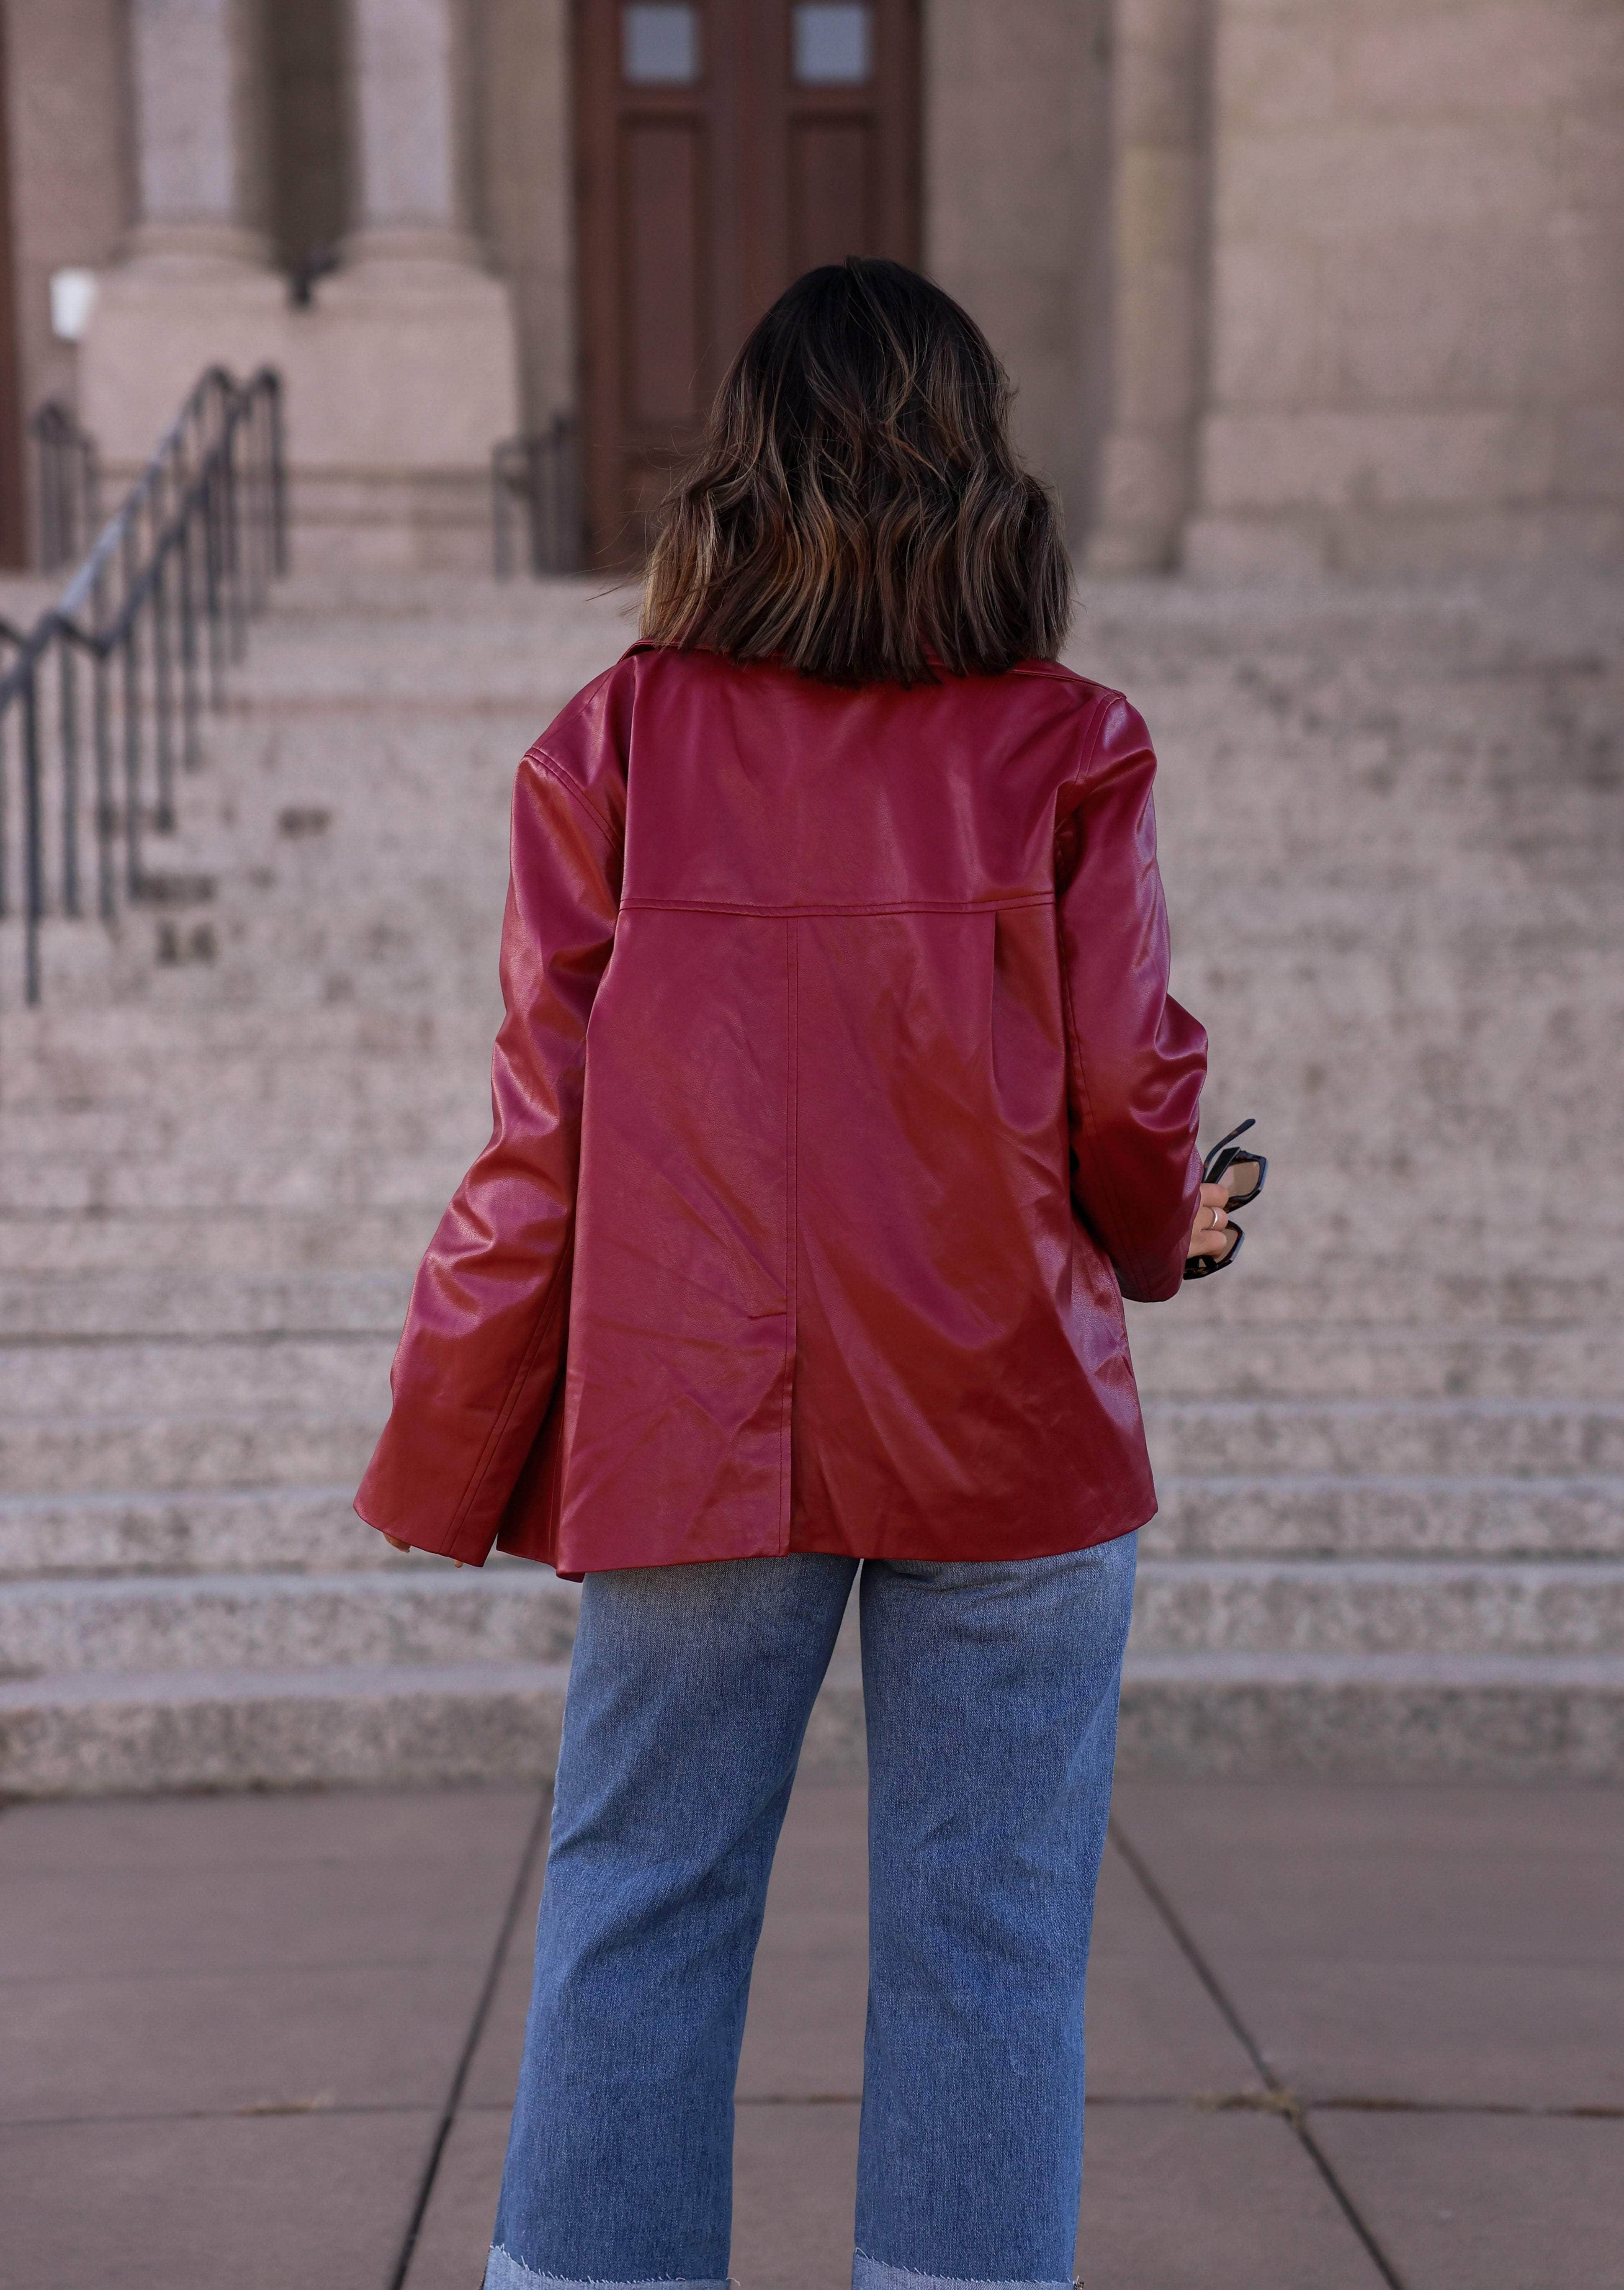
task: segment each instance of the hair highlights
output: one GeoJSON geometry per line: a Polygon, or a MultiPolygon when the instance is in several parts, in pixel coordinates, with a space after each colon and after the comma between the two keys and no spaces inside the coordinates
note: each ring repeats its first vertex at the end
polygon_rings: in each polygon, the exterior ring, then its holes
{"type": "Polygon", "coordinates": [[[1069,625],[1073,581],[1056,504],[1047,487],[1017,465],[1006,435],[1010,386],[980,329],[948,296],[914,272],[890,261],[854,258],[806,273],[760,319],[723,383],[700,456],[667,499],[647,572],[641,635],[659,644],[709,647],[740,661],[773,660],[833,684],[928,681],[936,672],[996,674],[1024,659],[1055,656],[1069,625]]]}

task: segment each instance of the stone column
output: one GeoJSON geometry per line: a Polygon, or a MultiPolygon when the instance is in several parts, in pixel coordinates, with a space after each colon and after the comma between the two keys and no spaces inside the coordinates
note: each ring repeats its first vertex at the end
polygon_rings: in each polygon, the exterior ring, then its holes
{"type": "Polygon", "coordinates": [[[352,265],[385,260],[476,263],[479,250],[461,222],[459,163],[456,0],[348,0],[353,172],[352,229],[344,252],[352,265]]]}
{"type": "Polygon", "coordinates": [[[130,247],[135,259],[187,260],[265,266],[270,257],[261,27],[258,0],[134,0],[130,16],[138,220],[130,247]]]}
{"type": "Polygon", "coordinates": [[[1196,423],[1200,410],[1205,251],[1204,119],[1209,68],[1203,0],[1116,0],[1112,133],[1114,216],[1111,413],[1101,452],[1098,520],[1085,555],[1090,572],[1115,573],[1168,569],[1179,561],[1183,527],[1192,502],[1196,423]]]}
{"type": "Polygon", "coordinates": [[[109,481],[116,488],[143,465],[204,370],[217,364],[245,375],[263,361],[280,362],[286,289],[271,265],[260,0],[130,0],[131,105],[137,217],[124,260],[104,275],[76,357],[80,417],[98,440],[109,481]]]}

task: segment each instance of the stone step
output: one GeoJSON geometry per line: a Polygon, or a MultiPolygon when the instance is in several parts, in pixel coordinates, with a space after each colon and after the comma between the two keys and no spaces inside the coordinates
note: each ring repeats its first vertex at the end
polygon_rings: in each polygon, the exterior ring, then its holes
{"type": "MultiPolygon", "coordinates": [[[[1587,1395],[1610,1399],[1624,1389],[1624,1322],[1561,1328],[1378,1325],[1262,1319],[1203,1325],[1211,1308],[1204,1289],[1191,1289],[1168,1307],[1143,1308],[1131,1317],[1132,1351],[1140,1392],[1152,1398],[1277,1397],[1451,1399],[1481,1397],[1575,1399],[1587,1395]]],[[[1252,1261],[1248,1257],[1220,1285],[1237,1286],[1252,1261]]]]}
{"type": "MultiPolygon", "coordinates": [[[[1608,1397],[1624,1388],[1624,1317],[1604,1321],[1595,1282],[1586,1301],[1595,1317],[1573,1325],[1480,1325],[1461,1313],[1453,1324],[1335,1323],[1326,1309],[1308,1322],[1280,1317],[1273,1269],[1256,1272],[1250,1254],[1242,1273],[1185,1292],[1169,1306],[1130,1309],[1132,1355],[1141,1390],[1158,1397],[1608,1397]]],[[[8,1221],[0,1218],[0,1344],[24,1345],[90,1340],[127,1345],[171,1339],[357,1336],[394,1343],[404,1322],[416,1262],[439,1213],[426,1205],[410,1213],[409,1229],[381,1235],[374,1255],[395,1260],[388,1269],[291,1262],[302,1235],[276,1226],[285,1261],[267,1269],[200,1266],[185,1234],[205,1235],[212,1220],[174,1234],[152,1219],[90,1219],[82,1259],[98,1244],[108,1269],[48,1269],[22,1237],[6,1267],[8,1221]]],[[[1396,1304],[1408,1284],[1398,1267],[1391,1293],[1396,1304]]],[[[28,1221],[42,1243],[47,1221],[28,1221]]]]}
{"type": "MultiPolygon", "coordinates": [[[[373,1068],[410,1051],[420,1024],[462,1044],[488,1045],[499,1018],[497,962],[505,874],[481,886],[464,917],[445,917],[428,949],[397,948],[362,913],[340,931],[245,910],[211,918],[215,950],[143,970],[144,989],[94,1008],[51,1000],[43,1011],[19,1012],[4,1105],[45,1109],[81,1101],[116,1104],[137,1085],[205,1082],[220,1098],[299,1080],[276,1063],[283,1036],[301,1030],[315,1058],[332,1060],[350,1043],[370,1085],[373,1068]],[[244,1039],[243,1020],[253,1013],[254,1038],[244,1039]]],[[[1173,989],[1221,1034],[1226,1053],[1271,1062],[1284,1118],[1297,1108],[1300,1072],[1354,1067],[1359,1079],[1361,1129],[1420,1106],[1466,1104],[1487,1091],[1532,1133],[1540,1109],[1516,1106],[1514,1085],[1536,1073],[1558,1099],[1576,1101],[1586,1078],[1607,1103],[1620,1093],[1612,1054],[1624,1038],[1624,993],[1599,955],[1594,970],[1566,953],[1545,960],[1561,976],[1489,975],[1476,947],[1455,955],[1463,974],[1425,998],[1384,968],[1361,977],[1354,957],[1298,957],[1289,941],[1260,946],[1246,965],[1182,942],[1173,989]]],[[[54,924],[64,957],[94,950],[103,935],[97,924],[54,924]]],[[[147,933],[132,925],[135,955],[150,964],[147,933]]],[[[1412,1121],[1411,1147],[1426,1145],[1429,1130],[1412,1121]]],[[[100,956],[86,970],[92,988],[107,973],[100,956]]],[[[1380,933],[1383,917],[1364,913],[1363,928],[1380,933]]],[[[1524,967],[1538,968],[1540,954],[1530,949],[1524,967]]]]}
{"type": "Polygon", "coordinates": [[[121,1489],[144,1493],[341,1483],[357,1486],[387,1416],[387,1396],[364,1414],[317,1416],[288,1412],[215,1417],[138,1413],[62,1422],[47,1417],[36,1422],[0,1420],[0,1485],[20,1494],[38,1491],[73,1496],[121,1489]]]}
{"type": "MultiPolygon", "coordinates": [[[[1274,1475],[1164,1477],[1158,1480],[1159,1514],[1143,1531],[1140,1545],[1148,1560],[1274,1558],[1545,1560],[1624,1557],[1624,1476],[1554,1477],[1274,1475]]],[[[327,1484],[0,1496],[0,1580],[259,1573],[356,1573],[404,1565],[353,1513],[354,1477],[327,1484]]]]}
{"type": "Polygon", "coordinates": [[[1615,1475],[1624,1470],[1624,1405],[1508,1399],[1416,1401],[1150,1401],[1144,1408],[1152,1458],[1157,1474],[1187,1477],[1198,1474],[1334,1473],[1354,1478],[1367,1471],[1437,1474],[1615,1475]]]}
{"type": "MultiPolygon", "coordinates": [[[[0,1584],[0,1676],[15,1679],[84,1671],[164,1673],[564,1660],[573,1639],[579,1594],[542,1569],[519,1561],[491,1573],[423,1565],[356,1574],[188,1576],[0,1584]]],[[[1262,1653],[1624,1656],[1624,1561],[1468,1565],[1424,1561],[1146,1559],[1141,1569],[1132,1643],[1138,1653],[1248,1651],[1262,1653]]]]}
{"type": "Polygon", "coordinates": [[[45,1421],[70,1429],[76,1419],[90,1429],[99,1419],[120,1419],[135,1413],[201,1420],[223,1413],[263,1413],[269,1421],[306,1413],[313,1418],[387,1403],[387,1378],[396,1335],[332,1335],[207,1340],[74,1340],[0,1346],[0,1428],[45,1421]]]}
{"type": "MultiPolygon", "coordinates": [[[[1194,1468],[1210,1469],[1592,1469],[1615,1467],[1579,1455],[1567,1461],[1473,1460],[1470,1442],[1556,1436],[1519,1427],[1567,1424],[1563,1438],[1614,1438],[1624,1408],[1607,1395],[1453,1392],[1412,1399],[1402,1373],[1388,1377],[1384,1331],[1348,1334],[1317,1356],[1307,1344],[1294,1365],[1289,1337],[1279,1341],[1269,1377],[1205,1344],[1196,1328],[1186,1357],[1174,1339],[1138,1367],[1149,1421],[1164,1439],[1268,1440],[1268,1451],[1258,1463],[1200,1457],[1194,1468]],[[1368,1441],[1456,1441],[1446,1461],[1382,1461],[1368,1441]],[[1287,1459],[1283,1445],[1339,1440],[1334,1459],[1287,1459]],[[1348,1363],[1341,1390],[1320,1389],[1339,1351],[1348,1363]]],[[[133,1334],[15,1340],[0,1345],[0,1425],[12,1427],[48,1418],[62,1425],[141,1412],[169,1416],[330,1414],[387,1404],[387,1377],[400,1329],[394,1316],[380,1325],[268,1333],[133,1334]]],[[[1458,1380],[1544,1374],[1537,1362],[1548,1351],[1553,1379],[1576,1349],[1567,1333],[1535,1332],[1505,1337],[1494,1332],[1478,1341],[1460,1337],[1441,1355],[1458,1380]]],[[[1401,1371],[1410,1357],[1428,1357],[1424,1341],[1412,1352],[1402,1331],[1390,1341],[1401,1371]]],[[[1604,1394],[1615,1347],[1597,1346],[1604,1394]]],[[[1187,1468],[1171,1451],[1163,1468],[1187,1468]]]]}
{"type": "Polygon", "coordinates": [[[1133,1654],[1125,1665],[1116,1760],[1120,1773],[1242,1778],[1298,1775],[1380,1780],[1616,1781],[1624,1766],[1624,1658],[1437,1654],[1336,1655],[1200,1651],[1133,1654]]]}
{"type": "MultiPolygon", "coordinates": [[[[142,1361],[165,1347],[137,1346],[99,1373],[92,1347],[41,1347],[32,1357],[58,1371],[20,1392],[16,1349],[0,1347],[0,1483],[12,1492],[88,1493],[335,1482],[359,1477],[386,1416],[388,1346],[361,1340],[179,1348],[156,1373],[142,1361]]],[[[1364,1474],[1591,1476],[1624,1472],[1624,1405],[1550,1400],[1183,1401],[1148,1399],[1145,1407],[1153,1464],[1164,1477],[1329,1474],[1356,1479],[1364,1474]]]]}
{"type": "Polygon", "coordinates": [[[152,1493],[124,1492],[0,1496],[0,1581],[266,1573],[356,1573],[407,1566],[353,1511],[355,1479],[337,1483],[230,1488],[180,1488],[152,1493]]]}
{"type": "MultiPolygon", "coordinates": [[[[91,1672],[0,1685],[0,1793],[35,1798],[186,1790],[545,1781],[555,1770],[567,1673],[564,1664],[473,1664],[396,1669],[362,1666],[289,1672],[101,1675],[91,1672]]],[[[818,1695],[802,1756],[806,1772],[860,1769],[863,1760],[861,1688],[854,1664],[836,1660],[818,1695]]]]}
{"type": "Polygon", "coordinates": [[[580,1591],[534,1564],[517,1561],[493,1573],[421,1565],[356,1574],[200,1576],[0,1584],[0,1676],[18,1678],[72,1672],[280,1671],[339,1666],[456,1665],[476,1661],[545,1663],[566,1660],[573,1642],[580,1591]]]}
{"type": "Polygon", "coordinates": [[[1220,1559],[1180,1557],[1141,1564],[1132,1643],[1140,1653],[1248,1651],[1267,1653],[1624,1656],[1624,1559],[1478,1564],[1420,1559],[1220,1559]]]}
{"type": "Polygon", "coordinates": [[[1158,1516],[1141,1532],[1141,1550],[1156,1559],[1211,1558],[1624,1558],[1624,1475],[1559,1476],[1385,1474],[1351,1475],[1277,1472],[1253,1476],[1157,1474],[1158,1516]]]}
{"type": "Polygon", "coordinates": [[[307,1272],[366,1273],[414,1269],[444,1205],[363,1204],[342,1209],[326,1202],[309,1211],[273,1211],[252,1206],[215,1210],[201,1220],[184,1210],[87,1213],[80,1214],[0,1213],[0,1275],[17,1293],[31,1277],[96,1279],[105,1275],[149,1277],[182,1298],[190,1283],[302,1277],[307,1272]]]}
{"type": "Polygon", "coordinates": [[[415,1153],[380,1152],[375,1142],[333,1147],[313,1138],[297,1150],[266,1151],[258,1142],[228,1157],[184,1157],[178,1153],[137,1160],[95,1157],[87,1162],[57,1161],[48,1156],[11,1158],[5,1171],[6,1204],[12,1211],[61,1215],[179,1211],[203,1213],[232,1207],[315,1212],[366,1205],[444,1206],[489,1129],[487,1125],[456,1143],[415,1153]]]}
{"type": "MultiPolygon", "coordinates": [[[[0,1790],[24,1798],[164,1790],[545,1780],[555,1767],[566,1676],[564,1666],[477,1663],[460,1666],[140,1676],[86,1673],[0,1684],[0,1790]]],[[[1612,1779],[1624,1766],[1624,1661],[1607,1658],[1269,1655],[1204,1653],[1133,1654],[1124,1671],[1117,1770],[1129,1774],[1575,1781],[1612,1779]]],[[[851,1662],[834,1665],[815,1705],[802,1763],[805,1770],[860,1768],[863,1761],[860,1677],[851,1662]]]]}
{"type": "Polygon", "coordinates": [[[344,1333],[396,1339],[404,1320],[413,1274],[410,1264],[399,1270],[337,1270],[296,1268],[252,1275],[204,1272],[177,1283],[172,1272],[154,1270],[45,1275],[0,1272],[0,1342],[94,1338],[136,1341],[164,1336],[184,1337],[344,1333]]]}
{"type": "MultiPolygon", "coordinates": [[[[1397,1256],[1303,1258],[1272,1245],[1255,1219],[1243,1264],[1234,1274],[1184,1290],[1170,1305],[1127,1307],[1133,1356],[1143,1383],[1170,1392],[1281,1388],[1289,1374],[1324,1391],[1379,1389],[1402,1373],[1416,1379],[1416,1396],[1543,1393],[1548,1377],[1572,1373],[1573,1391],[1617,1389],[1624,1329],[1624,1251],[1615,1266],[1600,1248],[1570,1278],[1523,1267],[1439,1273],[1397,1256]]],[[[0,1338],[252,1334],[353,1328],[394,1336],[403,1321],[411,1277],[444,1204],[436,1202],[284,1212],[238,1207],[196,1217],[184,1211],[12,1214],[0,1211],[0,1338]]]]}

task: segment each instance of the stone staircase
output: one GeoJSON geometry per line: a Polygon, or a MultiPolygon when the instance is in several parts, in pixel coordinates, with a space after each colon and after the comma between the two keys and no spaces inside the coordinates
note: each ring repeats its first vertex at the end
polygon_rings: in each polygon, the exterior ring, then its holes
{"type": "MultiPolygon", "coordinates": [[[[1418,591],[1212,592],[1170,582],[1092,589],[1072,657],[1134,694],[1157,734],[1180,989],[1213,1034],[1212,1131],[1253,1111],[1274,1166],[1237,1270],[1131,1317],[1164,1507],[1147,1533],[1124,1709],[1124,1761],[1140,1769],[1614,1775],[1624,1770],[1624,590],[1593,578],[1418,591]]],[[[576,1594],[523,1561],[470,1573],[391,1556],[348,1504],[387,1405],[387,1372],[417,1255],[484,1131],[508,796],[516,756],[557,705],[627,640],[627,600],[574,583],[291,583],[260,629],[165,865],[216,886],[207,908],[48,934],[45,1005],[21,1011],[10,926],[0,926],[0,1790],[36,1792],[535,1774],[554,1755],[576,1594]]],[[[860,1701],[848,1645],[821,1700],[809,1755],[835,1763],[860,1755],[860,1701]]]]}

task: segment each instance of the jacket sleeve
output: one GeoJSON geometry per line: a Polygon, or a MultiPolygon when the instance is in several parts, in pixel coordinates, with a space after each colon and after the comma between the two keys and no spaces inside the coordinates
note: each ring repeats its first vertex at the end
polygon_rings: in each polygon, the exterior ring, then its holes
{"type": "Polygon", "coordinates": [[[1206,1058],[1205,1031],[1167,992],[1170,953],[1165,903],[1156,858],[1152,788],[1156,762],[1142,717],[1124,699],[1107,698],[1081,780],[1061,794],[1056,843],[1057,912],[1068,1057],[1068,1113],[1074,1206],[1112,1261],[1124,1295],[1139,1301],[1166,1300],[1177,1292],[1198,1200],[1200,1169],[1196,1137],[1206,1058]]]}
{"type": "Polygon", "coordinates": [[[356,1510],[369,1524],[419,1548],[482,1565],[494,1540],[505,1502],[534,1441],[558,1373],[563,1345],[577,1179],[588,1020],[612,944],[620,890],[619,822],[598,798],[538,746],[521,764],[514,797],[509,886],[501,939],[502,1020],[492,1057],[492,1134],[447,1208],[416,1277],[405,1327],[391,1371],[392,1413],[356,1498],[356,1510]]]}

